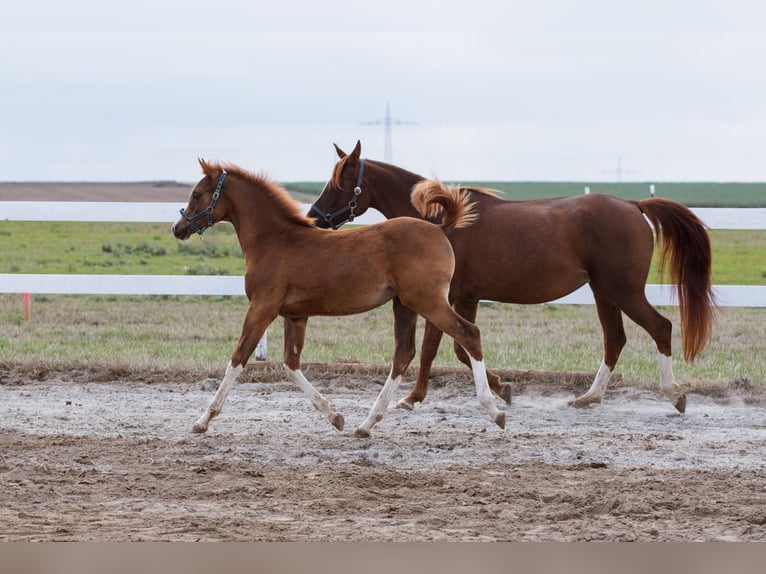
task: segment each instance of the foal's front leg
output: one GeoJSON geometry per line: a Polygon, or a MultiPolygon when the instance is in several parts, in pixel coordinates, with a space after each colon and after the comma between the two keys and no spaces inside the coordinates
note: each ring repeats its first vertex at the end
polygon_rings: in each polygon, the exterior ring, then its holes
{"type": "Polygon", "coordinates": [[[251,302],[246,314],[240,338],[227,366],[223,380],[205,412],[192,427],[192,432],[203,433],[207,431],[210,421],[220,414],[228,394],[237,378],[244,369],[258,342],[268,326],[277,317],[276,313],[264,308],[259,308],[251,302]]]}
{"type": "Polygon", "coordinates": [[[285,332],[284,343],[284,367],[290,376],[309,397],[313,406],[323,414],[336,429],[343,430],[344,424],[344,419],[342,415],[334,411],[330,403],[304,376],[300,368],[300,357],[304,343],[308,317],[290,318],[284,317],[285,332]]]}

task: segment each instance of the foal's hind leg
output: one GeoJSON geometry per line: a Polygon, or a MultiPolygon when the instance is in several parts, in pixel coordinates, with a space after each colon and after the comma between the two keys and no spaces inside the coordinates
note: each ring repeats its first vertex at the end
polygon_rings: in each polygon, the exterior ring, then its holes
{"type": "Polygon", "coordinates": [[[465,320],[452,309],[448,304],[443,307],[426,313],[420,312],[437,327],[451,336],[465,349],[469,357],[473,373],[477,396],[480,404],[494,422],[501,428],[505,428],[505,413],[499,410],[496,406],[489,386],[484,363],[479,330],[476,325],[465,320]]]}
{"type": "Polygon", "coordinates": [[[572,401],[571,405],[577,407],[584,407],[594,403],[600,403],[606,391],[610,377],[613,372],[626,340],[621,310],[608,299],[594,292],[594,296],[599,319],[602,327],[604,343],[604,358],[589,390],[572,401]]]}
{"type": "Polygon", "coordinates": [[[418,315],[400,302],[397,296],[393,301],[395,325],[395,348],[391,371],[368,416],[355,432],[355,436],[359,438],[368,437],[373,426],[382,419],[393,395],[400,383],[403,375],[415,355],[415,334],[418,315]]]}
{"type": "Polygon", "coordinates": [[[285,331],[284,346],[284,367],[290,376],[309,397],[313,406],[323,414],[336,429],[343,430],[345,418],[334,410],[329,402],[304,376],[300,367],[300,357],[304,343],[307,324],[307,317],[301,318],[284,318],[285,331]]]}
{"type": "MultiPolygon", "coordinates": [[[[508,404],[512,404],[512,388],[510,384],[505,384],[500,382],[500,377],[488,370],[486,373],[490,389],[500,397],[508,404]]],[[[455,301],[454,308],[456,312],[469,322],[474,323],[477,315],[479,301],[476,300],[464,301],[455,301]]],[[[458,359],[467,366],[471,367],[469,357],[464,348],[454,341],[454,351],[458,359]]]]}

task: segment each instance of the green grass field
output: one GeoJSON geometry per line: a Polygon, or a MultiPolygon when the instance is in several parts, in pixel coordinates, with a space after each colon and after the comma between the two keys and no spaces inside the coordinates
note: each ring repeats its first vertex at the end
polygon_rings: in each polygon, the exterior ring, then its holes
{"type": "MultiPolygon", "coordinates": [[[[696,182],[645,182],[613,183],[605,182],[596,183],[582,182],[509,182],[487,181],[461,181],[452,183],[458,183],[463,186],[486,187],[500,190],[504,198],[512,200],[538,199],[548,197],[581,195],[587,185],[592,193],[607,193],[628,199],[640,199],[649,196],[649,184],[655,185],[655,195],[672,199],[693,207],[766,207],[766,183],[696,182]]],[[[322,192],[325,182],[296,182],[283,184],[298,201],[311,203],[322,192]]]]}
{"type": "MultiPolygon", "coordinates": [[[[174,239],[167,224],[140,224],[73,222],[18,222],[0,221],[0,273],[127,274],[218,275],[239,275],[243,273],[244,260],[232,226],[220,223],[205,233],[204,240],[194,237],[184,243],[174,239]]],[[[713,249],[713,275],[715,284],[766,285],[766,231],[715,230],[710,232],[713,249]]],[[[653,283],[663,283],[653,271],[648,280],[653,283]]]]}

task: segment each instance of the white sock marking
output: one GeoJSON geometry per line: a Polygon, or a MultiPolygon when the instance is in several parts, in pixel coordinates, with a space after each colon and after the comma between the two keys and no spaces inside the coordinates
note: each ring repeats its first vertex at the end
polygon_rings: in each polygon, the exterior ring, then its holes
{"type": "Polygon", "coordinates": [[[329,402],[306,378],[300,369],[294,370],[290,369],[287,365],[283,365],[293,379],[310,399],[313,406],[324,415],[331,422],[336,413],[332,408],[329,402]]]}
{"type": "Polygon", "coordinates": [[[606,364],[602,361],[598,371],[590,389],[582,397],[595,397],[602,398],[605,394],[612,371],[606,364]]]}
{"type": "Polygon", "coordinates": [[[471,363],[475,384],[477,396],[479,403],[494,422],[501,413],[495,404],[488,382],[485,365],[483,360],[477,362],[469,353],[469,358],[471,363]]]}
{"type": "Polygon", "coordinates": [[[232,367],[231,361],[229,361],[224,377],[207,409],[194,425],[194,429],[201,432],[206,431],[211,420],[220,413],[230,390],[239,375],[243,370],[243,366],[232,367]]]}
{"type": "Polygon", "coordinates": [[[370,412],[365,420],[358,428],[359,431],[369,434],[373,426],[382,419],[392,398],[402,379],[402,375],[392,378],[393,367],[381,391],[376,399],[370,412]]]}

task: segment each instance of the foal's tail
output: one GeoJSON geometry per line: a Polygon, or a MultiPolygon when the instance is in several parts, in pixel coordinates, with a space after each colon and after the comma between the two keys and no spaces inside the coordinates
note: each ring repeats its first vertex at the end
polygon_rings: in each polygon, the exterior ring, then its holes
{"type": "Polygon", "coordinates": [[[446,230],[457,228],[467,227],[474,223],[478,216],[474,208],[475,204],[470,201],[469,193],[456,186],[446,186],[437,180],[424,180],[413,186],[411,194],[411,202],[422,217],[430,219],[437,219],[441,216],[440,226],[446,230]]]}
{"type": "Polygon", "coordinates": [[[712,291],[711,276],[711,244],[705,225],[683,204],[663,198],[648,198],[635,202],[656,230],[656,243],[661,246],[659,261],[659,268],[661,274],[669,256],[671,281],[676,285],[680,310],[684,356],[687,361],[692,361],[698,353],[702,351],[709,338],[714,317],[715,299],[712,291]]]}

